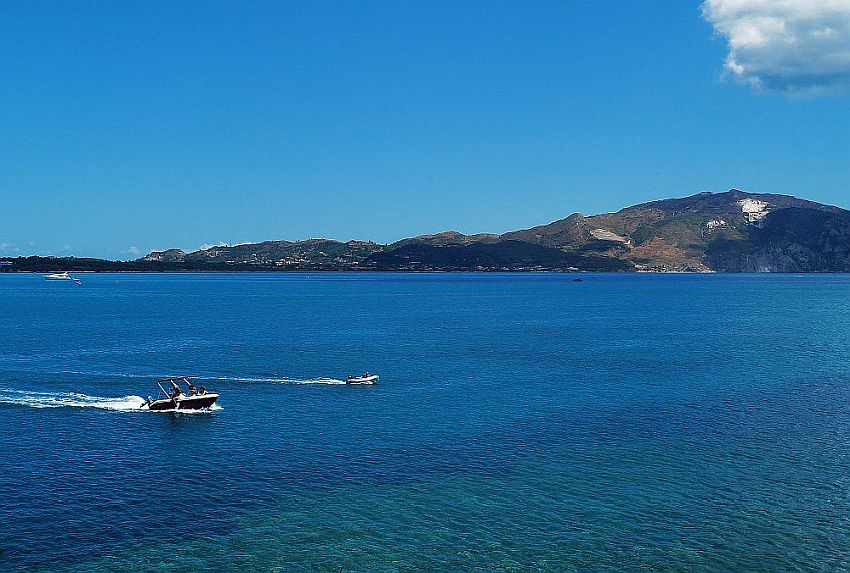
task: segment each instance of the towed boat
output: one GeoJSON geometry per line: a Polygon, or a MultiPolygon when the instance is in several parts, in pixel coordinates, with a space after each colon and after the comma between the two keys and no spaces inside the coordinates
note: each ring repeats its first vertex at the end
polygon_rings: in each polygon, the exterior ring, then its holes
{"type": "Polygon", "coordinates": [[[203,385],[197,389],[191,381],[195,376],[181,376],[177,377],[163,378],[156,381],[162,393],[155,401],[150,396],[140,407],[155,411],[178,411],[201,410],[210,408],[219,397],[218,393],[208,391],[203,385]],[[186,384],[188,391],[184,391],[178,382],[182,382],[186,384]],[[166,391],[164,384],[170,385],[170,390],[166,391]]]}
{"type": "Polygon", "coordinates": [[[358,376],[349,375],[346,380],[346,384],[373,384],[379,379],[378,375],[367,372],[363,374],[358,376]]]}

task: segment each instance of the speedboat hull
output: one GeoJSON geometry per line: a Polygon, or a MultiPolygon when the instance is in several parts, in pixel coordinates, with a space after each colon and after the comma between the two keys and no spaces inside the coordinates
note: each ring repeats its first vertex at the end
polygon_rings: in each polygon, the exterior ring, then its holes
{"type": "Polygon", "coordinates": [[[352,377],[347,379],[346,384],[356,385],[357,384],[373,384],[379,379],[379,375],[371,375],[367,376],[352,377]]]}
{"type": "Polygon", "coordinates": [[[177,411],[200,410],[209,408],[215,403],[220,394],[212,393],[192,396],[180,396],[174,399],[161,399],[153,401],[148,404],[148,409],[154,411],[177,411]]]}

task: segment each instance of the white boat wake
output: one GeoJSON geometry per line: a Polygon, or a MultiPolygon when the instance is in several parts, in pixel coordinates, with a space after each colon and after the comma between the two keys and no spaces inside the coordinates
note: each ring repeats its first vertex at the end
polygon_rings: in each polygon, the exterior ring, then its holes
{"type": "MultiPolygon", "coordinates": [[[[44,392],[6,388],[0,388],[0,405],[11,405],[35,408],[89,408],[114,411],[130,411],[149,412],[148,408],[143,407],[147,402],[143,397],[135,395],[112,397],[93,396],[76,392],[44,392]]],[[[315,378],[218,376],[208,375],[196,377],[200,380],[253,384],[327,385],[345,385],[347,381],[327,377],[315,378]]],[[[155,378],[155,376],[145,376],[127,373],[101,372],[82,372],[65,370],[64,374],[84,374],[88,376],[96,375],[106,377],[139,378],[155,378]]],[[[222,409],[221,405],[215,404],[209,408],[196,411],[203,412],[222,409]]],[[[195,411],[181,410],[181,413],[194,413],[195,411]]]]}
{"type": "Polygon", "coordinates": [[[347,383],[343,380],[324,377],[320,378],[306,379],[283,377],[248,377],[200,376],[198,380],[225,381],[232,382],[255,383],[290,384],[315,384],[338,385],[343,385],[347,383]]]}
{"type": "MultiPolygon", "coordinates": [[[[344,380],[328,377],[310,378],[247,376],[221,376],[208,373],[196,376],[196,380],[252,383],[293,384],[324,384],[331,385],[346,384],[344,380]]],[[[112,378],[120,378],[146,380],[162,378],[163,372],[153,372],[148,374],[133,372],[115,372],[96,370],[58,370],[44,369],[41,373],[50,374],[68,374],[87,377],[112,378]]]]}
{"type": "Polygon", "coordinates": [[[91,408],[118,411],[144,411],[140,408],[145,401],[141,396],[101,397],[72,392],[59,393],[53,392],[40,392],[0,388],[0,404],[26,406],[36,408],[59,408],[64,407],[91,408]]]}

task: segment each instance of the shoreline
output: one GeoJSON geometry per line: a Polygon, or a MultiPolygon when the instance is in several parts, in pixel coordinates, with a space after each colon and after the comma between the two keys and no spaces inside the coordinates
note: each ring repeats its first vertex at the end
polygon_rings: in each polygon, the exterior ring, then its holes
{"type": "MultiPolygon", "coordinates": [[[[743,271],[739,272],[725,271],[649,271],[645,270],[633,271],[569,271],[547,270],[396,270],[389,269],[371,270],[341,269],[337,270],[295,269],[279,270],[257,269],[246,270],[238,269],[223,270],[219,269],[199,270],[188,270],[69,270],[68,273],[94,275],[121,274],[133,275],[138,274],[173,275],[196,274],[265,274],[269,275],[298,274],[355,274],[359,275],[396,274],[424,275],[431,274],[494,275],[592,275],[621,276],[656,275],[731,276],[810,275],[814,276],[825,275],[850,275],[849,271],[743,271]]],[[[0,277],[7,275],[43,275],[55,272],[64,272],[64,266],[62,269],[40,270],[21,270],[0,272],[0,277]]]]}

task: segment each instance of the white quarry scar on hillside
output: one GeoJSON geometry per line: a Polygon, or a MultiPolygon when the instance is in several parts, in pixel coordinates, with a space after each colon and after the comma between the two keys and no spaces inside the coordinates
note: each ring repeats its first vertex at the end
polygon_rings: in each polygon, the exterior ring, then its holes
{"type": "Polygon", "coordinates": [[[601,228],[597,229],[591,230],[591,235],[596,239],[600,240],[613,241],[620,242],[628,245],[631,241],[627,238],[616,234],[616,233],[601,228]]]}
{"type": "Polygon", "coordinates": [[[768,213],[769,203],[762,201],[748,198],[738,201],[737,204],[741,207],[744,218],[749,223],[754,223],[759,221],[765,217],[768,213]]]}

